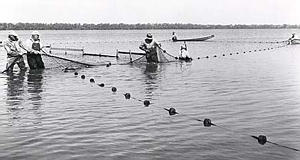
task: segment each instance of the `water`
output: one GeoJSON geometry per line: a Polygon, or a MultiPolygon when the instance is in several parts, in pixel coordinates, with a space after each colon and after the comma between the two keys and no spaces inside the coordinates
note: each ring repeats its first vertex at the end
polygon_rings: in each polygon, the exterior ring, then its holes
{"type": "MultiPolygon", "coordinates": [[[[222,40],[251,41],[267,41],[284,40],[293,32],[300,33],[300,30],[178,30],[177,35],[184,37],[193,37],[197,35],[206,35],[215,34],[216,38],[210,42],[200,43],[188,43],[189,50],[193,57],[201,57],[209,55],[209,59],[196,59],[191,63],[172,63],[155,66],[143,65],[114,65],[110,67],[98,67],[79,70],[80,75],[85,74],[88,78],[84,80],[74,76],[73,72],[64,73],[57,69],[41,71],[17,72],[9,76],[4,74],[0,75],[0,159],[153,159],[198,159],[213,160],[240,159],[244,160],[261,159],[282,159],[295,160],[300,158],[300,153],[270,144],[261,145],[254,139],[244,134],[256,135],[265,134],[270,141],[296,148],[300,148],[300,62],[300,46],[289,46],[273,50],[243,54],[244,51],[273,47],[279,44],[235,43],[218,42],[222,40]],[[214,127],[207,128],[193,118],[209,118],[216,124],[235,131],[234,133],[214,127]],[[150,100],[152,104],[147,108],[140,102],[132,100],[126,100],[122,94],[128,92],[137,98],[150,100]],[[180,114],[175,116],[170,116],[163,108],[175,107],[180,114]],[[105,83],[106,87],[102,88],[88,82],[91,77],[95,78],[96,83],[105,83]],[[117,86],[117,93],[111,93],[111,86],[117,86]],[[242,54],[229,56],[228,54],[237,52],[242,54]],[[225,57],[219,56],[226,53],[225,57]]],[[[80,47],[84,46],[87,51],[115,54],[115,49],[138,51],[139,40],[144,38],[146,31],[41,31],[43,40],[47,44],[55,42],[86,42],[99,41],[103,43],[75,43],[80,47]]],[[[162,42],[162,46],[170,53],[177,54],[182,43],[162,42]]],[[[169,38],[172,31],[168,30],[151,31],[157,40],[165,40],[169,38]]],[[[5,53],[1,48],[1,69],[4,69],[5,53]]],[[[24,40],[30,31],[19,31],[20,35],[24,40]]],[[[6,32],[0,31],[0,39],[4,40],[6,32]]],[[[71,43],[64,46],[76,46],[71,43]]]]}

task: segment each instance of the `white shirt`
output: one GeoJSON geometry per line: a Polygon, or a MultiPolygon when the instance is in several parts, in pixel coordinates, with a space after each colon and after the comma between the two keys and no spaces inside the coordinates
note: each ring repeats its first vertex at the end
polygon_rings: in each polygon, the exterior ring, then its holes
{"type": "MultiPolygon", "coordinates": [[[[32,46],[33,42],[34,43],[33,39],[28,39],[26,42],[24,47],[29,51],[33,51],[32,46]]],[[[42,49],[42,43],[39,41],[37,41],[38,44],[39,42],[42,49]]]]}
{"type": "Polygon", "coordinates": [[[189,52],[187,50],[183,49],[180,51],[179,57],[184,57],[182,58],[189,57],[190,57],[189,52]]]}

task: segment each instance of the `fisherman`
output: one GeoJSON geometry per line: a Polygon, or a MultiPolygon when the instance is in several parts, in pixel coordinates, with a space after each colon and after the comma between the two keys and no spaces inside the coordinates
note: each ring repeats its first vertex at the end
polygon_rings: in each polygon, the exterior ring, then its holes
{"type": "Polygon", "coordinates": [[[192,59],[189,54],[189,51],[188,53],[186,42],[183,42],[185,43],[181,46],[180,50],[179,57],[180,60],[191,61],[192,59]]]}
{"type": "Polygon", "coordinates": [[[172,41],[176,41],[177,39],[176,33],[174,32],[172,33],[173,37],[172,35],[172,41]]]}
{"type": "Polygon", "coordinates": [[[299,39],[297,35],[294,33],[292,35],[288,40],[288,44],[292,44],[292,41],[295,39],[299,39]]]}
{"type": "Polygon", "coordinates": [[[38,31],[33,31],[31,35],[31,38],[27,40],[26,44],[27,56],[28,66],[29,64],[30,69],[44,69],[44,63],[41,56],[41,52],[43,47],[40,41],[40,35],[38,31]]]}
{"type": "Polygon", "coordinates": [[[23,45],[21,40],[19,40],[19,37],[15,31],[9,31],[8,36],[8,40],[4,42],[4,44],[3,45],[7,53],[7,59],[6,70],[2,72],[13,72],[14,65],[17,64],[21,71],[26,69],[23,57],[24,51],[23,53],[21,49],[23,45]]]}
{"type": "Polygon", "coordinates": [[[158,45],[153,39],[152,35],[149,32],[146,36],[145,42],[142,43],[139,48],[144,51],[146,52],[146,58],[148,63],[153,63],[151,62],[157,63],[159,62],[157,50],[157,47],[159,47],[159,43],[158,45]]]}

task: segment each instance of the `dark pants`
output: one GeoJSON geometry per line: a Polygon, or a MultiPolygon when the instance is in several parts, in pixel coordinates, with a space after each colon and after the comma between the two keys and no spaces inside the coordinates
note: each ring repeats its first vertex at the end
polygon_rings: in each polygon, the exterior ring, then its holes
{"type": "Polygon", "coordinates": [[[7,72],[13,72],[14,65],[17,64],[20,69],[20,70],[24,70],[26,69],[24,61],[23,56],[20,56],[16,57],[12,57],[8,58],[8,63],[6,64],[6,68],[7,72]]]}
{"type": "Polygon", "coordinates": [[[146,52],[146,58],[148,63],[154,63],[152,62],[157,63],[158,63],[158,57],[156,49],[156,47],[152,48],[151,48],[149,52],[146,52]]]}
{"type": "Polygon", "coordinates": [[[27,57],[28,64],[31,70],[32,69],[43,69],[45,68],[44,65],[42,58],[40,54],[28,54],[27,57]]]}

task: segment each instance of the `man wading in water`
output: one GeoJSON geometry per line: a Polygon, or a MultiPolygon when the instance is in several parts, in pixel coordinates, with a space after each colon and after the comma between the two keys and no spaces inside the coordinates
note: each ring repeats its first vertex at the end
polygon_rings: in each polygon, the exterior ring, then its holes
{"type": "Polygon", "coordinates": [[[153,39],[152,35],[149,33],[148,33],[144,43],[141,44],[139,48],[144,51],[146,52],[146,58],[148,63],[157,63],[159,62],[158,58],[157,47],[159,47],[159,43],[158,45],[153,39]]]}
{"type": "Polygon", "coordinates": [[[7,53],[7,59],[6,70],[2,72],[13,72],[14,65],[17,64],[21,71],[22,70],[26,70],[25,63],[24,64],[23,54],[25,53],[22,53],[21,49],[23,45],[22,46],[22,41],[19,40],[18,36],[15,31],[10,31],[8,34],[8,41],[5,41],[4,43],[4,47],[7,53]]]}
{"type": "Polygon", "coordinates": [[[31,39],[27,40],[26,44],[27,58],[28,64],[31,70],[32,69],[43,69],[45,68],[44,65],[40,52],[41,50],[42,52],[42,46],[40,42],[39,36],[40,36],[38,31],[33,31],[31,35],[31,39]]]}

